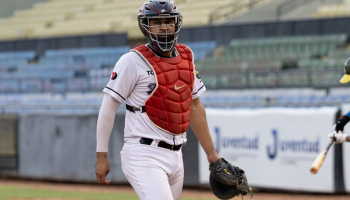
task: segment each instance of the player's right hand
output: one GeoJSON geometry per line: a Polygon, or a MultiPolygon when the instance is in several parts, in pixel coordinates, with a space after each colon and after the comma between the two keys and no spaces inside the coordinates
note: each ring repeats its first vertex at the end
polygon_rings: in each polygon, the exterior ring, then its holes
{"type": "Polygon", "coordinates": [[[110,171],[110,165],[107,157],[107,153],[103,152],[98,152],[95,166],[95,172],[98,183],[102,185],[110,185],[108,184],[112,181],[111,180],[107,180],[105,179],[108,174],[110,171]]]}
{"type": "Polygon", "coordinates": [[[339,144],[345,142],[346,140],[347,135],[342,133],[343,132],[334,132],[336,131],[332,132],[331,134],[328,134],[329,143],[334,142],[334,144],[339,144]]]}

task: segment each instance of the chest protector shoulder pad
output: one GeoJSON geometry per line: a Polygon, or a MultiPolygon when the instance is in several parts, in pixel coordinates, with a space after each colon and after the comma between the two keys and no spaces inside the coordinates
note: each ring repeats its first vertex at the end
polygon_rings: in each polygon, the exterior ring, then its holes
{"type": "Polygon", "coordinates": [[[145,101],[146,113],[149,119],[159,128],[171,134],[181,134],[187,131],[189,127],[190,113],[190,107],[192,99],[192,94],[194,79],[194,73],[193,54],[191,50],[187,47],[185,45],[177,44],[176,49],[180,55],[172,58],[161,58],[156,55],[146,46],[137,47],[132,50],[140,55],[154,72],[156,81],[156,86],[149,98],[145,101]]]}

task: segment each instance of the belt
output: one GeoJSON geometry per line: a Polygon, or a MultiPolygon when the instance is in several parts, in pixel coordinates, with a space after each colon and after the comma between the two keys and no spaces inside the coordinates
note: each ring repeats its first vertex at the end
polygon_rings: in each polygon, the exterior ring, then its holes
{"type": "MultiPolygon", "coordinates": [[[[163,141],[161,141],[158,143],[158,147],[160,147],[174,151],[178,151],[183,146],[181,145],[171,145],[163,141]]],[[[147,145],[151,145],[151,144],[153,141],[153,139],[147,138],[142,137],[140,140],[140,143],[143,144],[147,145]]]]}
{"type": "Polygon", "coordinates": [[[144,106],[140,106],[139,108],[131,106],[127,104],[126,103],[126,108],[129,112],[130,111],[134,113],[136,111],[140,111],[142,113],[146,112],[146,107],[144,106]]]}

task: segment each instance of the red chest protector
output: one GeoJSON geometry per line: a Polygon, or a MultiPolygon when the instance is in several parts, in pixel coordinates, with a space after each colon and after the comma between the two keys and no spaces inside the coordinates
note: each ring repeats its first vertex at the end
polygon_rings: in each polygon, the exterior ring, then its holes
{"type": "Polygon", "coordinates": [[[184,45],[178,44],[176,46],[179,56],[172,58],[161,58],[157,56],[146,46],[141,46],[137,47],[132,50],[140,55],[148,64],[155,74],[156,82],[156,87],[145,103],[146,113],[150,120],[159,128],[171,134],[180,134],[185,132],[189,129],[190,111],[190,107],[192,99],[192,94],[194,79],[194,73],[193,54],[191,50],[184,45]]]}

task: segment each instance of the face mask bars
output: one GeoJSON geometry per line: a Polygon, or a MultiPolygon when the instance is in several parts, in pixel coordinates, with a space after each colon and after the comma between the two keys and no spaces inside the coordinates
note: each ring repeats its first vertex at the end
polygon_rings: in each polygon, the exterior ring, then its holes
{"type": "Polygon", "coordinates": [[[175,39],[175,33],[168,33],[169,27],[174,28],[175,25],[173,24],[162,24],[158,26],[148,26],[151,27],[155,27],[157,28],[157,32],[156,33],[152,32],[150,32],[152,35],[152,40],[154,35],[156,36],[156,39],[152,41],[154,41],[157,42],[159,47],[162,48],[163,51],[168,51],[172,49],[174,44],[174,41],[177,40],[177,33],[175,39]],[[162,27],[165,26],[165,32],[160,32],[161,27],[162,27]],[[167,40],[169,40],[172,35],[173,37],[174,38],[170,41],[167,40]],[[164,50],[163,47],[163,46],[165,46],[164,50]],[[167,46],[172,45],[169,47],[167,46]],[[164,40],[165,38],[165,42],[164,40]]]}
{"type": "Polygon", "coordinates": [[[174,46],[178,38],[178,34],[181,28],[182,22],[181,16],[179,15],[173,16],[167,15],[163,15],[161,16],[151,17],[147,17],[147,24],[141,23],[143,27],[148,33],[149,34],[152,41],[157,43],[159,48],[163,51],[170,51],[174,46]],[[153,26],[149,26],[150,22],[150,19],[160,19],[162,18],[174,18],[175,20],[175,24],[164,24],[153,26]],[[169,26],[175,28],[175,32],[173,33],[169,33],[168,30],[169,26]],[[160,28],[163,27],[164,25],[166,29],[165,33],[159,32],[160,28]],[[152,27],[157,27],[157,32],[151,32],[150,29],[152,27]],[[165,42],[159,40],[159,36],[165,36],[165,42]],[[169,36],[173,35],[174,36],[172,40],[168,42],[169,36]],[[154,36],[155,34],[156,38],[154,40],[154,36]]]}

